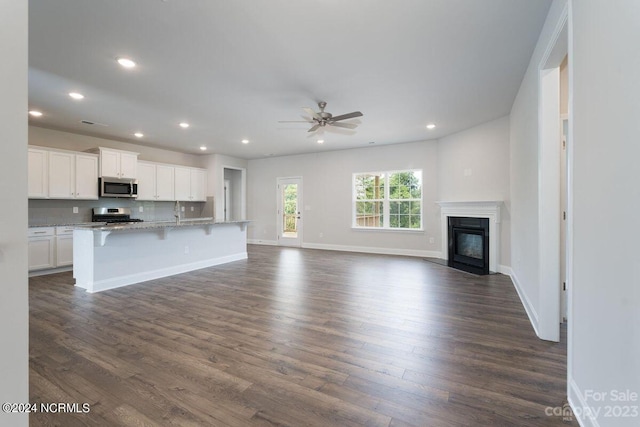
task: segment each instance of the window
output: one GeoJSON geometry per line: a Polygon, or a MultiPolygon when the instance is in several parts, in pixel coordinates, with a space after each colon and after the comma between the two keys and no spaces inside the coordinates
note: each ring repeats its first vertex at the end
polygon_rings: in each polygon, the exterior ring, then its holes
{"type": "Polygon", "coordinates": [[[353,228],[404,229],[422,229],[422,170],[407,170],[402,171],[359,173],[353,175],[353,228]]]}

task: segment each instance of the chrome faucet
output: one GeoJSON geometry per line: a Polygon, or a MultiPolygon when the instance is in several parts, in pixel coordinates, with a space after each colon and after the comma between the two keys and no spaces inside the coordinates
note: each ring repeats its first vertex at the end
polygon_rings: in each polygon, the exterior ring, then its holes
{"type": "Polygon", "coordinates": [[[176,201],[174,208],[174,215],[176,223],[176,224],[180,224],[180,215],[181,211],[180,202],[178,201],[176,201]]]}

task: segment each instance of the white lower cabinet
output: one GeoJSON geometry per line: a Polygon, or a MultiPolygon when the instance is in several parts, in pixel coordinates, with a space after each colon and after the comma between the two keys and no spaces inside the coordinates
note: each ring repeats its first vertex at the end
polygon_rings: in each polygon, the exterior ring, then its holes
{"type": "Polygon", "coordinates": [[[73,228],[59,226],[61,227],[30,227],[28,233],[28,265],[29,271],[43,270],[69,266],[73,264],[73,228]]]}
{"type": "Polygon", "coordinates": [[[56,267],[69,266],[73,264],[73,229],[66,227],[56,227],[56,267]]]}
{"type": "Polygon", "coordinates": [[[55,267],[55,227],[37,227],[29,229],[28,250],[28,263],[29,271],[51,268],[55,267]]]}

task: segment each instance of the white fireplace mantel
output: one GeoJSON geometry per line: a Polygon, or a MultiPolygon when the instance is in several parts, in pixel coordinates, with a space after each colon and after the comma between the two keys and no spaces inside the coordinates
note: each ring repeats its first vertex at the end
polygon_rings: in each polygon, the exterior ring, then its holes
{"type": "Polygon", "coordinates": [[[489,270],[493,272],[498,272],[500,248],[500,211],[503,201],[438,201],[437,203],[440,207],[441,213],[442,245],[442,255],[445,260],[448,260],[448,217],[458,217],[489,218],[489,270]]]}

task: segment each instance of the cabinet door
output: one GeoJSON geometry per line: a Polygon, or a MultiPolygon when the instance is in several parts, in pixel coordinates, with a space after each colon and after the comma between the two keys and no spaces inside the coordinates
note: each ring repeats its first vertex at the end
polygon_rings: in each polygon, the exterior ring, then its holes
{"type": "Polygon", "coordinates": [[[206,201],[206,174],[204,170],[196,169],[192,169],[190,177],[191,179],[191,201],[206,201]]]}
{"type": "Polygon", "coordinates": [[[120,178],[120,153],[115,151],[104,150],[100,150],[100,176],[105,177],[111,177],[120,178]]]}
{"type": "Polygon", "coordinates": [[[73,264],[73,235],[56,236],[56,267],[68,266],[73,264]]]}
{"type": "Polygon", "coordinates": [[[139,162],[138,167],[138,195],[137,200],[156,200],[156,167],[154,164],[139,162]]]}
{"type": "Polygon", "coordinates": [[[137,166],[138,160],[136,154],[125,153],[119,153],[120,157],[120,178],[124,178],[137,179],[137,166]]]}
{"type": "Polygon", "coordinates": [[[28,266],[30,271],[33,270],[52,268],[55,266],[54,252],[55,236],[47,236],[45,237],[30,237],[28,241],[28,266]]]}
{"type": "Polygon", "coordinates": [[[175,190],[174,186],[175,178],[174,180],[175,168],[172,166],[158,164],[156,167],[156,200],[163,201],[173,201],[175,196],[174,192],[175,190]]]}
{"type": "Polygon", "coordinates": [[[182,167],[175,167],[174,185],[175,191],[175,200],[182,201],[191,201],[191,169],[182,167]]]}
{"type": "Polygon", "coordinates": [[[75,159],[75,196],[77,199],[98,200],[98,157],[93,155],[76,154],[75,159]]]}
{"type": "Polygon", "coordinates": [[[28,148],[28,198],[48,198],[48,152],[43,150],[28,148]]]}
{"type": "Polygon", "coordinates": [[[75,197],[75,154],[51,151],[49,154],[49,197],[59,199],[70,199],[75,197]]]}

